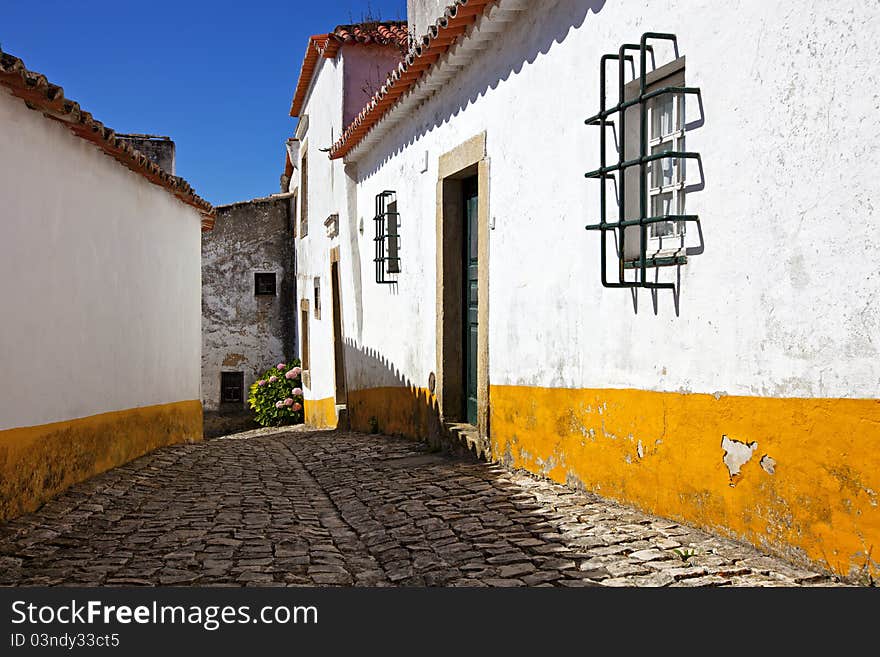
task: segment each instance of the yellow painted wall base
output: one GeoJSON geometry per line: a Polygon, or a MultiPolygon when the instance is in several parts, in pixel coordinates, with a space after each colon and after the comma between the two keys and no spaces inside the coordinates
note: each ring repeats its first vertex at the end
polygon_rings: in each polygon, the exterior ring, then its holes
{"type": "Polygon", "coordinates": [[[331,429],[336,428],[337,424],[336,405],[335,398],[329,398],[318,400],[304,400],[304,416],[305,424],[320,429],[331,429]]]}
{"type": "Polygon", "coordinates": [[[36,509],[51,497],[73,484],[125,463],[159,447],[176,443],[200,441],[202,437],[202,409],[200,401],[184,401],[175,403],[112,412],[51,424],[0,431],[0,520],[8,519],[36,509]]]}
{"type": "Polygon", "coordinates": [[[672,518],[745,541],[796,562],[822,567],[848,577],[880,574],[880,400],[818,399],[783,399],[596,389],[556,389],[494,385],[490,391],[490,428],[494,455],[508,466],[526,469],[564,483],[579,485],[602,496],[632,504],[650,513],[672,518]],[[755,447],[751,457],[733,477],[724,461],[723,436],[755,447]]]}
{"type": "Polygon", "coordinates": [[[369,433],[374,432],[423,439],[439,434],[439,411],[435,397],[425,388],[401,387],[382,387],[348,392],[348,413],[352,430],[369,433]]]}

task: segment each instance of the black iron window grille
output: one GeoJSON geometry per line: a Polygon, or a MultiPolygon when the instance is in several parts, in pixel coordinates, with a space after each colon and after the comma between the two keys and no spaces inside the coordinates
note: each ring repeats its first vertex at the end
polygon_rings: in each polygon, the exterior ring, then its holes
{"type": "Polygon", "coordinates": [[[314,313],[315,319],[321,320],[321,290],[320,277],[314,277],[313,281],[314,293],[314,313]]]}
{"type": "Polygon", "coordinates": [[[244,389],[243,372],[221,372],[221,403],[243,403],[244,397],[244,389]]]}
{"type": "Polygon", "coordinates": [[[400,216],[397,210],[396,192],[387,190],[376,195],[374,220],[375,226],[375,255],[374,260],[375,266],[376,282],[380,284],[395,284],[397,279],[387,279],[386,274],[397,274],[401,272],[400,261],[400,216]]]}
{"type": "Polygon", "coordinates": [[[257,272],[254,274],[255,282],[255,296],[276,296],[276,274],[273,272],[257,272]]]}
{"type": "Polygon", "coordinates": [[[702,241],[698,215],[684,213],[685,161],[695,159],[702,173],[699,153],[686,151],[684,147],[684,98],[690,94],[699,98],[700,88],[671,84],[649,89],[647,59],[651,55],[652,71],[657,71],[653,48],[648,41],[671,41],[678,59],[677,37],[673,34],[646,32],[638,44],[623,44],[617,54],[602,55],[600,63],[599,113],[587,119],[585,124],[600,126],[600,168],[585,174],[586,178],[600,180],[600,210],[599,223],[586,226],[587,230],[600,230],[601,278],[603,286],[613,288],[675,289],[675,284],[649,280],[648,268],[683,264],[687,262],[685,253],[700,253],[702,249],[687,250],[683,247],[686,224],[695,222],[702,241]],[[638,112],[638,155],[626,160],[627,132],[627,111],[631,108],[638,112]],[[617,61],[618,103],[606,108],[606,63],[617,61]],[[609,280],[607,269],[608,232],[614,239],[618,264],[617,280],[609,280]],[[638,213],[627,206],[627,179],[630,171],[637,171],[638,213]],[[618,137],[618,163],[608,165],[606,153],[608,128],[615,130],[618,137]],[[618,215],[616,220],[608,218],[606,207],[608,181],[615,185],[618,197],[618,215]],[[634,68],[635,62],[629,51],[638,51],[638,76],[628,85],[626,77],[627,63],[634,68]],[[650,245],[665,240],[679,240],[681,248],[670,251],[650,245]],[[637,91],[628,94],[626,89],[637,82],[637,91]],[[626,278],[627,271],[634,272],[634,278],[626,278]],[[631,244],[627,248],[627,240],[636,242],[636,248],[631,244]],[[649,106],[652,120],[649,125],[649,106]]]}

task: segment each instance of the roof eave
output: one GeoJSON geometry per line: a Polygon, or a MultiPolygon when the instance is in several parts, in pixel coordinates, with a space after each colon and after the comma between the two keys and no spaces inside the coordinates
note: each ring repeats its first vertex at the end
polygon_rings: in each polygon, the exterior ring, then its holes
{"type": "Polygon", "coordinates": [[[417,39],[403,61],[388,77],[385,83],[344,131],[330,151],[330,159],[356,160],[367,141],[375,141],[376,130],[389,121],[385,118],[398,112],[413,99],[420,101],[433,94],[440,85],[432,85],[432,78],[462,67],[462,60],[471,58],[481,42],[490,38],[498,29],[498,25],[511,21],[528,8],[531,0],[455,0],[421,38],[417,39]]]}
{"type": "Polygon", "coordinates": [[[155,184],[164,188],[182,202],[195,208],[202,215],[202,230],[210,230],[213,226],[214,208],[209,202],[198,196],[186,181],[165,171],[125,140],[117,137],[115,132],[96,119],[88,112],[82,110],[78,103],[65,97],[62,87],[50,83],[44,75],[28,70],[21,59],[0,50],[0,86],[4,86],[15,96],[24,101],[29,108],[40,112],[47,118],[64,124],[77,136],[94,144],[121,164],[155,184]]]}
{"type": "Polygon", "coordinates": [[[289,112],[290,116],[296,118],[301,114],[317,69],[318,58],[333,59],[343,45],[373,45],[400,48],[407,37],[405,21],[389,21],[372,24],[339,25],[330,33],[313,35],[309,39],[289,112]],[[366,25],[370,25],[369,30],[374,30],[379,36],[371,32],[363,36],[358,35],[358,30],[366,25]]]}

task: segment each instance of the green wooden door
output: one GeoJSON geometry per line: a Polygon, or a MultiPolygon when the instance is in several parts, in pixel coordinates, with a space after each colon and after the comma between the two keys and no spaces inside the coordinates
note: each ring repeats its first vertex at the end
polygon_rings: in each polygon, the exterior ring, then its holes
{"type": "Polygon", "coordinates": [[[477,356],[478,334],[478,187],[477,178],[473,177],[463,181],[464,201],[465,251],[463,260],[464,268],[464,306],[463,310],[464,326],[464,340],[463,349],[465,370],[463,379],[466,385],[466,407],[465,411],[466,421],[473,425],[477,425],[477,356]]]}

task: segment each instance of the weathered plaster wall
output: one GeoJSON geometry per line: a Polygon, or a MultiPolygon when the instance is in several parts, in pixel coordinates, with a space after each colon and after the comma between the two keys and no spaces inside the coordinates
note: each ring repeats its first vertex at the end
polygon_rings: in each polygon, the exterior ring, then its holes
{"type": "MultiPolygon", "coordinates": [[[[559,1],[538,3],[499,33],[473,61],[348,169],[357,181],[347,248],[361,267],[345,269],[343,306],[364,311],[345,315],[350,390],[382,389],[391,385],[425,387],[437,364],[435,324],[437,162],[439,155],[485,130],[491,170],[489,325],[490,431],[497,458],[743,539],[845,573],[878,567],[867,555],[880,540],[877,398],[879,373],[880,283],[872,252],[880,180],[847,174],[880,164],[880,145],[872,134],[878,99],[866,91],[878,83],[869,35],[880,36],[880,14],[860,2],[745,3],[726,5],[700,0],[630,3],[559,1]],[[678,271],[663,270],[661,281],[679,274],[679,296],[607,290],[599,284],[599,236],[582,229],[597,220],[598,188],[582,174],[598,166],[598,133],[582,121],[597,110],[599,57],[638,39],[644,31],[674,31],[687,60],[686,83],[702,89],[704,124],[688,134],[688,149],[702,152],[705,188],[687,196],[688,211],[702,215],[705,250],[678,271]],[[375,285],[372,258],[372,200],[382,189],[396,189],[402,220],[402,270],[397,286],[375,285]],[[774,472],[749,462],[732,489],[722,438],[757,444],[755,464],[767,454],[774,472]],[[633,449],[588,449],[590,429],[599,434],[605,418],[584,415],[614,403],[614,426],[604,430],[633,449]]],[[[672,55],[658,47],[660,63],[672,55]]]]}
{"type": "Polygon", "coordinates": [[[23,102],[2,91],[0,100],[0,185],[4,237],[0,245],[0,296],[3,300],[3,329],[0,333],[0,435],[0,518],[30,509],[73,482],[168,443],[200,439],[200,215],[166,191],[120,165],[61,125],[27,108],[23,102]],[[98,437],[90,418],[115,412],[111,426],[122,427],[134,416],[149,418],[136,437],[124,430],[98,437]]]}
{"type": "Polygon", "coordinates": [[[203,331],[202,364],[202,399],[208,417],[219,411],[223,414],[247,413],[246,405],[247,389],[265,369],[298,354],[294,316],[295,292],[293,230],[289,207],[289,195],[285,194],[218,207],[214,230],[203,235],[202,243],[203,331]],[[238,405],[220,404],[221,375],[223,371],[244,373],[244,403],[238,405]],[[274,296],[255,296],[255,276],[256,272],[276,274],[276,292],[274,296]]]}

